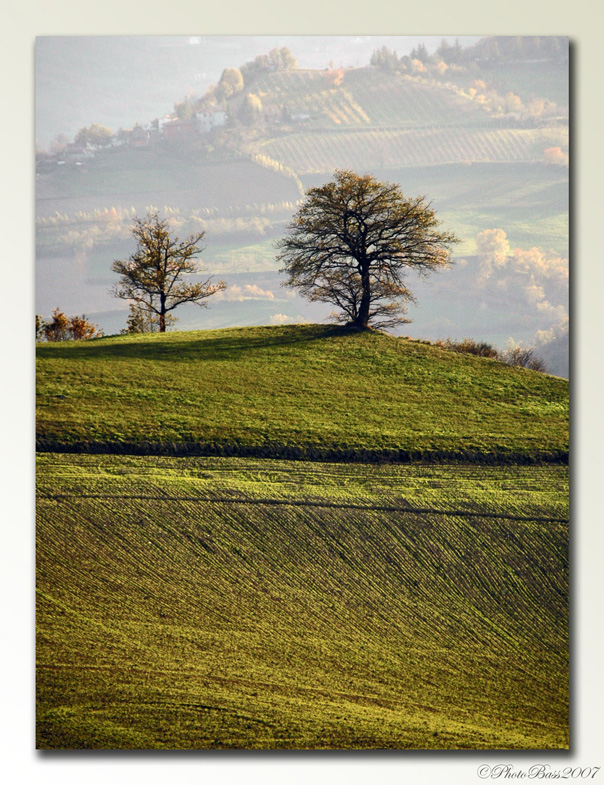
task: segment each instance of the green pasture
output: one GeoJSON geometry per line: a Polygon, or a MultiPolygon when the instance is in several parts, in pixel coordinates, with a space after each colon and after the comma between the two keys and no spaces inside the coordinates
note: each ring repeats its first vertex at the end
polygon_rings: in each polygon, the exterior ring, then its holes
{"type": "Polygon", "coordinates": [[[346,328],[299,325],[120,336],[88,341],[37,345],[37,436],[40,449],[108,450],[127,452],[159,444],[170,450],[229,449],[244,455],[264,448],[266,456],[285,448],[306,450],[307,457],[326,452],[358,452],[404,451],[415,456],[482,455],[502,459],[562,458],[568,449],[568,381],[507,365],[493,360],[455,353],[424,343],[374,332],[350,333],[346,328]]]}

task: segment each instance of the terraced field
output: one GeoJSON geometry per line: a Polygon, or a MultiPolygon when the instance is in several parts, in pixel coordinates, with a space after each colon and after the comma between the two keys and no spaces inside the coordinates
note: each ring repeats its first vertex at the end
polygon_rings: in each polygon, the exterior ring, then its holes
{"type": "Polygon", "coordinates": [[[255,85],[265,105],[282,106],[285,100],[290,114],[301,112],[309,113],[313,119],[313,125],[320,124],[337,127],[370,125],[378,126],[415,127],[434,125],[450,125],[452,116],[460,124],[481,124],[488,120],[487,114],[469,99],[441,85],[430,85],[410,77],[402,77],[368,68],[357,68],[344,71],[312,71],[300,70],[270,74],[262,77],[255,85]]]}
{"type": "Polygon", "coordinates": [[[568,130],[564,128],[530,129],[506,129],[451,127],[437,128],[407,129],[375,129],[304,132],[267,140],[258,147],[262,153],[293,169],[301,175],[331,171],[335,168],[368,171],[374,168],[428,166],[461,163],[496,163],[542,162],[545,149],[552,147],[566,147],[568,143],[568,130]]]}
{"type": "Polygon", "coordinates": [[[364,109],[374,126],[419,127],[454,124],[467,125],[482,125],[487,119],[487,114],[469,99],[439,85],[432,85],[417,81],[411,77],[396,76],[382,72],[378,80],[374,69],[360,68],[347,71],[342,85],[364,109]]]}
{"type": "Polygon", "coordinates": [[[567,470],[563,467],[375,466],[210,458],[172,458],[46,454],[38,458],[37,590],[38,678],[37,745],[41,748],[397,748],[548,749],[568,746],[567,470]]]}

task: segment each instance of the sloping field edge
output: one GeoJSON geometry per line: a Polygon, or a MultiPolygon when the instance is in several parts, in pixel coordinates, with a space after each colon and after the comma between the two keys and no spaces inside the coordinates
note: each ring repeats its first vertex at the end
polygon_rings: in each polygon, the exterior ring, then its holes
{"type": "Polygon", "coordinates": [[[502,451],[482,452],[455,450],[427,450],[344,448],[340,447],[322,447],[311,445],[289,445],[273,444],[253,445],[183,442],[111,442],[91,441],[66,444],[54,440],[40,439],[36,442],[36,452],[45,453],[133,455],[143,456],[148,455],[181,457],[192,456],[245,457],[344,463],[407,463],[424,462],[429,463],[458,462],[487,465],[530,465],[549,464],[568,465],[569,455],[567,450],[523,452],[506,452],[502,451]]]}
{"type": "Polygon", "coordinates": [[[97,493],[88,493],[78,494],[61,493],[57,494],[42,494],[36,498],[40,500],[61,501],[75,499],[156,501],[162,502],[181,501],[197,504],[218,504],[305,507],[310,507],[343,510],[357,510],[383,512],[402,512],[406,514],[425,515],[438,515],[450,517],[481,518],[530,522],[543,522],[568,523],[568,519],[553,516],[513,515],[480,510],[454,509],[442,509],[430,507],[413,507],[407,503],[403,505],[376,505],[355,503],[269,498],[249,498],[194,496],[178,496],[130,494],[121,495],[97,493]]]}

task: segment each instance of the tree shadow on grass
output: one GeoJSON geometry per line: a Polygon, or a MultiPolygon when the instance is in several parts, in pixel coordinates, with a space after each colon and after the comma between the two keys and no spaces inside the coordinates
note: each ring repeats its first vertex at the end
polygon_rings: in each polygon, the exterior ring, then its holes
{"type": "Polygon", "coordinates": [[[363,332],[345,325],[295,325],[280,327],[269,326],[231,329],[196,338],[177,333],[143,337],[134,336],[132,341],[114,342],[111,337],[85,341],[38,345],[38,356],[42,358],[96,360],[142,360],[165,361],[233,359],[247,353],[266,348],[298,344],[305,344],[334,337],[359,334],[363,332]]]}

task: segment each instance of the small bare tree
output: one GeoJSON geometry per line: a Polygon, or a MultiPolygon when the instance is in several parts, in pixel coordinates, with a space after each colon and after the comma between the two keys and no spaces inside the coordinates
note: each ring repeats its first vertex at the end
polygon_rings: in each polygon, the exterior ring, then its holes
{"type": "Polygon", "coordinates": [[[200,268],[195,256],[203,250],[199,245],[204,236],[203,232],[187,237],[184,241],[171,237],[166,220],[161,220],[156,212],[151,212],[143,219],[136,219],[132,232],[138,243],[137,249],[127,260],[116,260],[111,268],[121,276],[120,281],[110,290],[114,296],[139,304],[145,312],[157,315],[160,332],[166,332],[167,315],[181,304],[189,302],[207,308],[206,299],[227,287],[223,280],[213,284],[211,277],[201,282],[187,283],[182,277],[200,272],[200,268]]]}
{"type": "Polygon", "coordinates": [[[509,365],[525,368],[545,373],[546,369],[545,364],[541,358],[537,356],[532,348],[526,348],[519,346],[515,346],[502,353],[501,360],[505,363],[509,365]]]}

